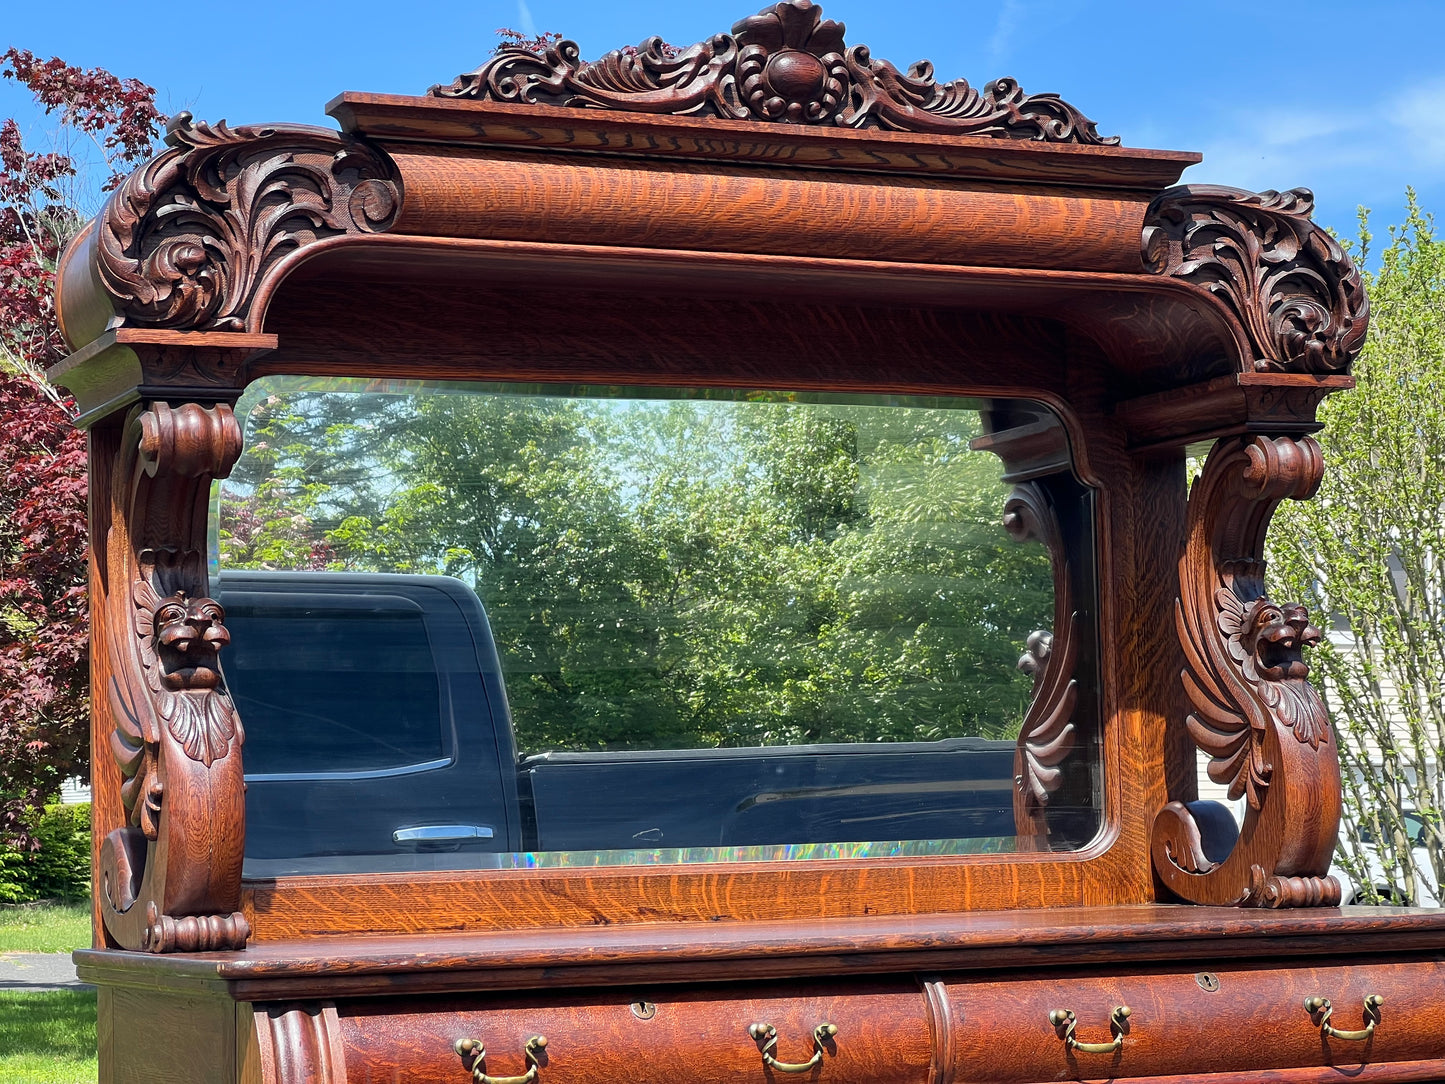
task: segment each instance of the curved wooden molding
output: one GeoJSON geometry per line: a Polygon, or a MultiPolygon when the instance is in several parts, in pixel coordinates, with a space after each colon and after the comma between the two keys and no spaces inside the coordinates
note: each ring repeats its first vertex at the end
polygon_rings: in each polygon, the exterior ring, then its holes
{"type": "Polygon", "coordinates": [[[229,642],[222,607],[208,596],[204,557],[207,497],[212,480],[227,475],[241,451],[241,432],[230,407],[156,404],[131,412],[110,486],[118,513],[99,551],[106,573],[97,617],[107,673],[105,693],[114,728],[108,740],[120,777],[126,824],[108,833],[101,846],[97,892],[105,928],[121,947],[159,952],[243,947],[250,931],[239,910],[244,831],[241,724],[222,682],[218,653],[229,642]]]}
{"type": "Polygon", "coordinates": [[[295,1006],[256,1007],[254,1014],[255,1040],[259,1062],[257,1078],[267,1084],[345,1084],[347,1079],[345,1049],[341,1034],[338,1013],[333,1002],[295,1006]]]}
{"type": "Polygon", "coordinates": [[[1369,305],[1358,270],[1338,243],[1310,220],[1314,195],[1306,188],[1258,193],[1211,185],[1182,185],[1164,191],[1150,204],[1141,242],[1145,265],[1153,272],[1182,279],[1208,291],[1230,309],[1247,334],[1254,370],[1322,374],[1347,372],[1363,345],[1368,325],[1369,305]]]}
{"type": "MultiPolygon", "coordinates": [[[[329,237],[386,230],[394,220],[402,199],[395,169],[382,154],[354,138],[312,126],[229,126],[192,123],[191,114],[182,111],[172,121],[166,138],[170,148],[130,175],[114,194],[98,220],[92,244],[95,271],[120,318],[115,323],[156,328],[235,331],[246,329],[249,305],[271,269],[288,254],[329,237]]],[[[66,328],[73,343],[78,332],[66,328]]]]}
{"type": "Polygon", "coordinates": [[[613,51],[594,62],[581,61],[578,44],[566,39],[540,53],[506,45],[483,66],[429,92],[439,97],[587,107],[655,114],[704,115],[728,119],[886,129],[948,135],[978,135],[1093,145],[1117,145],[1118,138],[1100,138],[1092,121],[1055,94],[1025,95],[1014,79],[995,79],[980,92],[963,79],[939,84],[928,61],[913,64],[906,75],[887,61],[873,59],[866,45],[846,46],[843,23],[822,20],[822,9],[808,0],[786,0],[734,24],[732,31],[680,50],[653,36],[636,47],[613,51]]]}
{"type": "Polygon", "coordinates": [[[1186,724],[1195,744],[1210,755],[1209,777],[1228,786],[1230,798],[1247,798],[1246,817],[1235,842],[1233,817],[1217,802],[1169,803],[1155,820],[1151,844],[1155,871],[1172,892],[1197,903],[1276,907],[1338,904],[1341,886],[1326,874],[1336,842],[1340,813],[1340,779],[1337,752],[1324,704],[1310,683],[1302,652],[1321,638],[1302,605],[1275,603],[1264,594],[1262,553],[1269,520],[1282,499],[1309,499],[1317,489],[1324,468],[1319,447],[1312,438],[1254,436],[1217,442],[1189,499],[1187,547],[1181,560],[1176,622],[1187,665],[1181,676],[1194,709],[1186,724]]]}
{"type": "Polygon", "coordinates": [[[1045,815],[1049,800],[1065,779],[1061,765],[1075,748],[1077,739],[1073,715],[1079,693],[1075,675],[1079,642],[1069,554],[1058,517],[1044,487],[1033,481],[1016,486],[1005,504],[1003,524],[1015,541],[1039,540],[1048,548],[1053,569],[1055,631],[1039,630],[1028,637],[1027,649],[1017,665],[1034,678],[1033,695],[1017,741],[1014,765],[1014,810],[1019,846],[1046,849],[1049,831],[1045,815]]]}

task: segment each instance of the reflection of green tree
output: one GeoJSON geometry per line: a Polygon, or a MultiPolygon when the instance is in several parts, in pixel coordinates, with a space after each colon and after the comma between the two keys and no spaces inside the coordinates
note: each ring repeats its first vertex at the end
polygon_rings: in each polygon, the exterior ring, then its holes
{"type": "Polygon", "coordinates": [[[1015,545],[998,525],[1004,495],[995,458],[966,450],[977,416],[967,411],[842,405],[637,403],[483,394],[386,395],[292,392],[263,397],[248,420],[248,449],[226,489],[219,535],[223,566],[401,571],[456,575],[474,584],[486,605],[506,671],[519,742],[527,750],[918,740],[964,735],[1009,736],[1017,732],[1030,688],[1013,666],[1027,634],[1052,620],[1048,557],[1037,547],[1015,545]]]}

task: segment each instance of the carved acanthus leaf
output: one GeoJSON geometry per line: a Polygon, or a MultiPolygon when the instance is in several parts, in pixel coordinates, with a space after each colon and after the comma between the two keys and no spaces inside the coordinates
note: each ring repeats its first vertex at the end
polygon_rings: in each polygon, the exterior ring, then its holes
{"type": "Polygon", "coordinates": [[[1162,192],[1149,207],[1142,239],[1145,265],[1155,273],[1176,277],[1208,291],[1228,307],[1247,333],[1255,370],[1312,373],[1346,372],[1363,345],[1368,325],[1369,305],[1358,270],[1337,241],[1310,220],[1314,199],[1309,189],[1256,193],[1213,185],[1183,185],[1162,192]]]}
{"type": "Polygon", "coordinates": [[[1045,487],[1037,481],[1016,486],[1005,504],[1003,522],[1006,531],[1018,542],[1039,541],[1048,549],[1054,573],[1056,633],[1042,630],[1030,634],[1019,668],[1034,677],[1033,695],[1017,740],[1015,758],[1015,827],[1020,836],[1047,837],[1048,827],[1043,815],[1051,797],[1065,782],[1063,764],[1078,744],[1074,715],[1079,689],[1075,678],[1080,640],[1069,567],[1070,557],[1056,511],[1045,487]]]}
{"type": "Polygon", "coordinates": [[[674,49],[655,37],[634,48],[614,51],[591,63],[582,61],[577,43],[565,40],[539,53],[509,45],[481,67],[429,92],[438,97],[589,107],[636,112],[886,129],[949,135],[977,135],[1096,145],[1116,145],[1117,138],[1100,138],[1092,121],[1055,94],[1025,95],[1014,79],[999,79],[978,90],[962,79],[939,84],[928,61],[915,63],[905,76],[890,62],[873,60],[867,46],[846,46],[843,23],[822,20],[822,9],[808,0],[785,0],[735,24],[731,35],[721,34],[682,50],[674,49]]]}
{"type": "Polygon", "coordinates": [[[102,282],[122,308],[122,321],[128,325],[167,328],[239,330],[245,328],[250,304],[270,269],[288,254],[330,236],[386,230],[394,219],[401,199],[394,171],[378,152],[352,138],[309,126],[236,127],[192,123],[190,114],[182,111],[172,120],[166,140],[171,147],[130,176],[113,195],[98,221],[97,269],[102,282]]]}

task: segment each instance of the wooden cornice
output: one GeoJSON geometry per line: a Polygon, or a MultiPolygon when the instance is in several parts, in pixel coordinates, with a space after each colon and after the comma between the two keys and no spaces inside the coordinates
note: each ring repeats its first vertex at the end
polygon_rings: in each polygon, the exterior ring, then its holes
{"type": "Polygon", "coordinates": [[[519,149],[659,160],[672,159],[840,171],[1158,192],[1176,181],[1185,168],[1202,160],[1198,153],[1000,139],[978,136],[770,124],[759,121],[577,109],[553,105],[347,92],[335,97],[326,108],[347,133],[385,143],[425,143],[519,149]]]}

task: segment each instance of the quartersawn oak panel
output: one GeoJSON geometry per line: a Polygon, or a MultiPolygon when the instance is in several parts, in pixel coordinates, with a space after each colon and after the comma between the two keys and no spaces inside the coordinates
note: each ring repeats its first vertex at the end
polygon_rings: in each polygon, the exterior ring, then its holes
{"type": "Polygon", "coordinates": [[[1432,1061],[1445,1077],[1445,1000],[1438,996],[1445,980],[1445,964],[1438,960],[1405,964],[1286,967],[1262,969],[1230,964],[1208,969],[1218,988],[1208,992],[1190,971],[1083,976],[1077,972],[1023,980],[945,979],[953,1022],[954,1081],[958,1084],[1030,1084],[1042,1081],[1107,1078],[1211,1079],[1202,1072],[1240,1073],[1310,1067],[1338,1069],[1329,1079],[1348,1079],[1353,1065],[1432,1061]],[[1121,1004],[1130,1007],[1121,1050],[1109,1054],[1066,1050],[1059,1031],[1048,1020],[1052,1009],[1071,1009],[1077,1014],[1077,1039],[1085,1044],[1111,1041],[1110,1011],[1121,1004]],[[1333,1027],[1343,1030],[1364,1028],[1363,998],[1373,993],[1385,997],[1377,1028],[1369,1040],[1351,1041],[1323,1036],[1317,1019],[1305,1011],[1305,998],[1322,995],[1333,1003],[1333,1027]]]}
{"type": "Polygon", "coordinates": [[[779,1034],[774,1056],[781,1062],[805,1063],[813,1054],[812,1030],[824,1022],[836,1025],[839,1033],[826,1045],[822,1066],[796,1079],[837,1084],[928,1084],[933,1063],[932,1042],[923,990],[905,979],[886,983],[818,983],[788,987],[726,986],[700,990],[644,989],[575,992],[567,996],[359,1001],[338,1005],[339,1025],[351,1080],[405,1080],[414,1084],[452,1084],[465,1077],[463,1059],[453,1050],[457,1039],[474,1038],[486,1045],[486,1072],[493,1076],[519,1076],[527,1070],[522,1048],[531,1035],[544,1035],[548,1041],[540,1060],[539,1084],[591,1084],[606,1080],[625,1080],[632,1084],[772,1084],[785,1076],[765,1069],[758,1043],[747,1034],[751,1023],[772,1024],[779,1034]]]}
{"type": "Polygon", "coordinates": [[[402,178],[406,198],[394,230],[406,234],[851,258],[887,257],[896,261],[1141,273],[1144,268],[1139,241],[1151,193],[1066,188],[1020,191],[1014,186],[864,175],[857,178],[805,171],[588,158],[520,152],[394,145],[388,148],[402,178]],[[729,223],[722,232],[698,207],[727,207],[729,223]]]}

